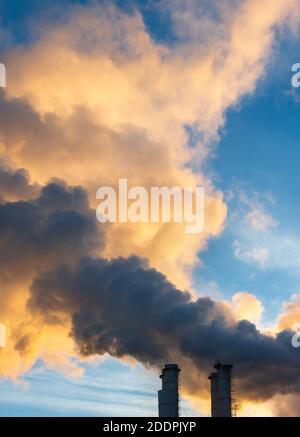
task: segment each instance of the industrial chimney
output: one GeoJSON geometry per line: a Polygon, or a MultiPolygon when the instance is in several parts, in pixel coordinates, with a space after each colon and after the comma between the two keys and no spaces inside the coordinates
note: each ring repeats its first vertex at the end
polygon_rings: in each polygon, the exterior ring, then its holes
{"type": "Polygon", "coordinates": [[[211,413],[212,417],[232,417],[232,396],[231,377],[231,373],[232,365],[222,365],[219,363],[215,365],[217,372],[213,372],[209,377],[211,381],[211,413]]]}
{"type": "Polygon", "coordinates": [[[211,416],[214,417],[218,417],[218,389],[217,378],[217,374],[216,372],[212,372],[208,378],[210,379],[211,383],[211,416]]]}
{"type": "Polygon", "coordinates": [[[162,380],[162,389],[158,391],[158,403],[159,417],[179,417],[179,394],[178,385],[179,375],[180,369],[177,364],[166,364],[162,370],[162,374],[159,376],[162,380]]]}

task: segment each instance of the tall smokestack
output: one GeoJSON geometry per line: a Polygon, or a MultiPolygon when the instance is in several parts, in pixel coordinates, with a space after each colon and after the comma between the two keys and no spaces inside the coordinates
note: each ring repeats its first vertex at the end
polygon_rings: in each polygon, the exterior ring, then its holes
{"type": "Polygon", "coordinates": [[[214,417],[218,417],[218,391],[217,374],[218,373],[214,372],[210,374],[209,378],[211,382],[211,416],[214,417]]]}
{"type": "Polygon", "coordinates": [[[222,365],[218,363],[215,367],[217,370],[217,394],[218,392],[217,399],[218,397],[217,404],[217,417],[232,417],[232,398],[231,391],[232,393],[231,386],[231,373],[232,365],[222,365]]]}
{"type": "Polygon", "coordinates": [[[162,380],[162,389],[158,391],[158,403],[159,417],[179,417],[179,397],[178,382],[180,369],[177,364],[166,364],[162,370],[162,374],[159,376],[162,380]]]}

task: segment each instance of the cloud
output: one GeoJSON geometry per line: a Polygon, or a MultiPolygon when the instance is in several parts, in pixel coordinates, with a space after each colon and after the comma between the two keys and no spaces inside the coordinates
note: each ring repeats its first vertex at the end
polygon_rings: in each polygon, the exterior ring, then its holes
{"type": "MultiPolygon", "coordinates": [[[[215,359],[235,361],[243,397],[266,398],[278,392],[297,392],[299,360],[294,349],[290,350],[290,332],[282,332],[275,338],[263,335],[248,321],[237,321],[234,312],[223,303],[204,298],[195,301],[183,290],[189,288],[191,272],[197,261],[197,255],[209,239],[222,231],[227,212],[222,193],[215,189],[212,181],[201,172],[195,173],[189,164],[202,168],[204,156],[224,124],[226,109],[239,103],[244,95],[253,92],[268,63],[278,30],[297,21],[297,0],[227,2],[223,10],[218,6],[218,19],[196,12],[197,1],[183,12],[179,2],[168,2],[177,38],[172,46],[155,42],[147,30],[139,11],[127,14],[112,6],[77,6],[62,12],[59,24],[49,23],[39,30],[39,38],[30,44],[9,49],[4,58],[9,71],[9,85],[0,97],[0,151],[7,165],[1,165],[0,250],[1,320],[8,326],[9,346],[1,352],[0,371],[3,376],[14,376],[31,368],[39,357],[49,364],[70,370],[69,357],[75,356],[74,339],[82,355],[109,353],[118,357],[132,357],[148,365],[157,366],[169,357],[180,360],[186,368],[185,391],[207,397],[207,371],[215,359]],[[132,185],[152,186],[171,185],[187,186],[204,185],[206,189],[205,232],[197,238],[184,233],[183,226],[170,224],[141,225],[119,224],[103,228],[96,224],[94,212],[96,189],[101,185],[116,185],[119,177],[127,177],[132,185]],[[191,149],[186,126],[192,126],[202,137],[191,149]],[[204,31],[195,35],[195,29],[209,29],[210,39],[204,31]]],[[[234,300],[239,314],[245,314],[240,296],[234,300]]],[[[259,316],[259,304],[252,299],[254,315],[259,316]]],[[[249,220],[253,225],[258,220],[252,215],[249,220]]]]}
{"type": "Polygon", "coordinates": [[[136,257],[111,259],[97,258],[99,251],[104,249],[104,236],[94,218],[94,212],[90,208],[86,192],[79,187],[70,187],[60,181],[55,180],[42,187],[37,197],[23,201],[5,202],[0,205],[1,243],[1,264],[2,296],[1,319],[7,324],[9,334],[8,347],[1,351],[1,375],[14,376],[31,367],[39,356],[48,365],[76,374],[80,371],[68,360],[77,353],[84,356],[109,354],[119,358],[131,357],[147,366],[158,367],[162,361],[173,359],[182,363],[185,370],[184,391],[193,396],[207,396],[206,375],[211,365],[217,360],[234,362],[242,396],[249,396],[254,399],[267,398],[278,392],[296,392],[295,386],[282,381],[281,369],[283,364],[289,366],[292,375],[298,359],[295,351],[290,344],[291,332],[280,332],[275,339],[262,334],[248,321],[236,322],[236,315],[245,316],[245,304],[252,305],[252,314],[258,315],[260,308],[254,297],[247,293],[239,293],[233,299],[234,311],[226,304],[202,297],[194,301],[191,295],[178,289],[170,283],[164,275],[149,266],[147,261],[136,257]],[[271,366],[274,377],[270,378],[262,386],[260,377],[271,366]],[[73,345],[72,337],[77,345],[77,352],[73,345]],[[195,379],[199,378],[199,383],[195,385],[195,379]]]}
{"type": "MultiPolygon", "coordinates": [[[[243,215],[243,221],[249,226],[251,230],[258,233],[266,231],[277,227],[279,223],[272,215],[268,209],[269,205],[274,206],[275,201],[271,193],[259,193],[257,192],[247,193],[243,190],[236,190],[238,199],[240,212],[239,213],[243,215]]],[[[232,193],[234,198],[235,193],[232,193]]]]}
{"type": "MultiPolygon", "coordinates": [[[[73,354],[73,345],[67,334],[69,328],[63,323],[55,326],[49,322],[48,326],[44,325],[39,318],[32,318],[26,309],[26,304],[29,294],[30,285],[37,274],[66,262],[71,265],[85,255],[97,254],[104,248],[104,239],[100,228],[95,222],[94,213],[89,207],[87,195],[83,189],[78,187],[69,187],[62,182],[55,180],[41,188],[37,195],[31,199],[14,201],[3,201],[0,205],[0,225],[1,231],[0,254],[0,282],[1,298],[0,319],[7,327],[7,347],[1,350],[0,371],[2,375],[16,377],[19,373],[29,369],[40,356],[49,364],[70,369],[68,358],[73,354]]],[[[30,180],[26,179],[22,171],[5,169],[5,179],[10,180],[16,177],[24,183],[25,188],[32,187],[30,180]]],[[[13,198],[20,190],[20,184],[9,186],[13,198]]]]}
{"type": "Polygon", "coordinates": [[[297,275],[299,264],[299,250],[300,244],[298,236],[294,233],[285,229],[273,215],[270,211],[275,206],[275,201],[270,193],[246,192],[243,190],[237,190],[231,193],[230,206],[231,213],[227,224],[227,228],[233,240],[232,245],[234,256],[243,262],[264,270],[268,269],[273,270],[287,270],[292,273],[297,275]]]}
{"type": "Polygon", "coordinates": [[[4,58],[10,72],[3,126],[2,149],[14,162],[14,166],[27,168],[35,181],[43,185],[50,177],[61,177],[72,185],[80,184],[87,189],[93,202],[96,189],[101,185],[115,185],[118,177],[128,177],[132,185],[153,186],[170,185],[205,185],[207,197],[205,231],[198,240],[187,235],[179,225],[144,226],[116,225],[107,229],[106,257],[135,254],[148,258],[153,266],[164,272],[179,286],[190,287],[190,273],[197,260],[197,252],[205,246],[208,237],[221,233],[226,216],[226,207],[221,193],[215,190],[212,181],[187,167],[188,162],[203,164],[202,158],[211,140],[217,138],[219,129],[223,126],[226,110],[239,102],[244,95],[254,91],[256,83],[262,75],[272,52],[276,31],[296,20],[295,7],[297,1],[283,1],[262,3],[256,0],[242,2],[227,2],[223,9],[216,1],[209,8],[200,2],[201,11],[208,10],[206,14],[198,13],[199,2],[186,3],[184,9],[179,2],[162,3],[160,10],[164,9],[174,23],[175,41],[172,46],[154,41],[146,28],[141,15],[136,9],[129,15],[112,6],[75,6],[62,12],[58,24],[50,23],[36,33],[40,36],[29,46],[10,49],[4,58]],[[186,129],[187,124],[201,133],[201,140],[192,148],[186,147],[189,139],[186,129]],[[207,37],[197,34],[196,29],[208,29],[207,37]],[[12,121],[17,119],[22,128],[12,129],[12,121]],[[13,117],[9,116],[9,104],[12,104],[13,117]]]}
{"type": "Polygon", "coordinates": [[[279,231],[268,233],[259,236],[250,235],[245,229],[245,232],[240,233],[237,240],[234,241],[233,246],[235,256],[242,261],[258,267],[262,269],[269,269],[273,270],[277,269],[282,270],[287,270],[297,275],[299,267],[299,247],[300,242],[297,236],[279,231]]]}
{"type": "Polygon", "coordinates": [[[290,300],[283,303],[283,305],[282,312],[278,315],[277,326],[277,331],[281,329],[292,329],[294,325],[300,323],[300,294],[294,294],[290,300]]]}
{"type": "Polygon", "coordinates": [[[261,321],[262,316],[264,308],[260,300],[254,295],[248,292],[242,291],[244,292],[238,292],[233,295],[231,300],[232,302],[232,309],[238,319],[241,320],[245,319],[250,321],[253,323],[257,323],[261,321]]]}
{"type": "Polygon", "coordinates": [[[300,399],[299,395],[286,395],[284,396],[276,396],[271,404],[274,416],[291,417],[297,417],[298,415],[300,399]]]}
{"type": "Polygon", "coordinates": [[[251,229],[255,231],[264,231],[272,227],[277,227],[278,223],[272,216],[265,211],[261,205],[252,205],[252,207],[250,211],[246,214],[245,219],[246,223],[250,225],[251,229]]]}
{"type": "Polygon", "coordinates": [[[260,193],[256,192],[248,194],[243,190],[236,190],[231,193],[230,201],[233,203],[233,212],[229,221],[229,225],[232,230],[234,240],[232,245],[235,257],[247,263],[256,265],[262,269],[267,268],[271,256],[270,252],[271,248],[268,241],[273,228],[276,228],[279,224],[268,210],[270,203],[273,207],[274,201],[273,197],[269,194],[260,193]]]}
{"type": "Polygon", "coordinates": [[[0,195],[2,199],[9,200],[16,200],[27,199],[33,197],[37,194],[39,190],[39,186],[36,184],[32,184],[29,179],[29,175],[27,169],[21,169],[13,170],[4,162],[0,162],[0,195]]]}
{"type": "Polygon", "coordinates": [[[186,168],[177,168],[169,151],[150,141],[144,132],[129,127],[123,132],[114,131],[98,122],[96,124],[90,110],[81,107],[76,109],[70,116],[63,120],[57,115],[52,113],[42,117],[23,99],[8,100],[3,96],[0,100],[0,133],[6,153],[13,162],[21,163],[29,169],[33,178],[43,185],[50,177],[61,176],[72,184],[81,184],[87,189],[92,206],[96,205],[95,195],[98,187],[110,185],[117,188],[119,177],[128,177],[129,186],[143,186],[147,188],[154,186],[194,186],[202,183],[206,185],[205,206],[206,223],[204,232],[195,239],[193,235],[186,234],[184,224],[135,224],[125,223],[106,227],[106,256],[128,256],[134,253],[148,257],[153,265],[165,272],[176,282],[188,287],[190,269],[196,261],[198,248],[203,247],[209,235],[216,235],[221,231],[226,215],[226,209],[221,192],[210,190],[209,183],[186,168]],[[13,120],[18,120],[17,128],[13,120]]]}
{"type": "Polygon", "coordinates": [[[300,400],[298,395],[275,395],[272,399],[268,400],[263,403],[259,402],[242,402],[239,410],[238,415],[244,417],[279,417],[277,416],[286,417],[297,417],[299,409],[299,402],[300,400]]]}
{"type": "Polygon", "coordinates": [[[253,91],[256,81],[261,75],[270,55],[274,36],[274,26],[279,26],[296,18],[295,9],[297,1],[278,1],[275,7],[270,0],[263,6],[258,0],[241,2],[226,2],[228,13],[216,19],[216,10],[221,9],[216,1],[211,8],[206,5],[201,8],[201,2],[190,2],[183,7],[182,2],[169,2],[170,15],[178,22],[175,30],[177,35],[184,29],[195,35],[190,21],[196,22],[198,30],[207,17],[200,10],[211,10],[211,30],[204,40],[197,39],[197,46],[189,38],[172,48],[154,42],[148,34],[138,10],[129,16],[112,7],[78,7],[65,14],[63,25],[47,27],[42,39],[30,48],[19,49],[6,55],[10,67],[10,79],[9,96],[26,96],[39,112],[58,112],[63,118],[78,106],[94,108],[96,119],[102,119],[107,126],[120,128],[129,123],[141,129],[145,129],[151,138],[168,143],[182,155],[183,125],[196,122],[204,133],[216,135],[216,130],[223,122],[224,111],[246,93],[253,91]],[[224,33],[217,32],[224,20],[224,33]],[[209,37],[215,40],[214,44],[209,44],[209,37]]]}
{"type": "Polygon", "coordinates": [[[77,187],[68,188],[59,182],[51,182],[41,190],[40,195],[35,199],[24,201],[6,202],[0,206],[1,246],[1,275],[4,285],[14,271],[17,277],[21,276],[24,269],[24,274],[33,269],[48,268],[56,263],[58,252],[62,259],[71,260],[86,254],[101,250],[103,246],[100,229],[95,221],[93,212],[89,210],[85,191],[77,187]]]}
{"type": "MultiPolygon", "coordinates": [[[[245,262],[253,263],[257,265],[261,268],[265,268],[268,264],[270,254],[268,248],[264,247],[251,247],[249,248],[245,241],[242,242],[236,239],[233,244],[234,251],[234,255],[239,259],[243,260],[245,262]]],[[[256,245],[256,240],[255,243],[256,245]]]]}

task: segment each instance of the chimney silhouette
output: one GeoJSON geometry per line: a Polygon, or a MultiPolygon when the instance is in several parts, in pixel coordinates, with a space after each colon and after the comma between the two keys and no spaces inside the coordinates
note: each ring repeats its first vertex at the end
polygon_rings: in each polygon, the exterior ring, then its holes
{"type": "Polygon", "coordinates": [[[209,377],[211,384],[211,417],[232,417],[232,388],[231,375],[232,365],[223,365],[218,362],[215,366],[217,372],[213,372],[209,377]]]}
{"type": "Polygon", "coordinates": [[[166,364],[162,370],[162,374],[159,376],[162,380],[162,389],[158,391],[158,407],[159,417],[179,417],[179,387],[178,382],[180,369],[177,364],[166,364]]]}

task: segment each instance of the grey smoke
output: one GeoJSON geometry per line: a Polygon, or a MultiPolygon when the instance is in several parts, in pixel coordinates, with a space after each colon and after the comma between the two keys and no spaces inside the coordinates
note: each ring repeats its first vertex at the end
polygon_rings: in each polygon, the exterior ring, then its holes
{"type": "MultiPolygon", "coordinates": [[[[38,312],[47,323],[60,323],[59,317],[63,313],[72,319],[72,335],[82,356],[108,353],[116,357],[132,356],[143,364],[157,367],[166,361],[191,361],[199,373],[199,379],[193,375],[193,381],[200,380],[200,375],[207,374],[216,361],[234,364],[240,390],[250,398],[268,398],[277,393],[300,393],[300,350],[291,346],[291,331],[282,331],[275,338],[261,334],[253,324],[247,321],[234,322],[231,311],[221,303],[205,297],[194,300],[191,295],[176,288],[163,274],[148,266],[147,261],[136,257],[107,260],[99,257],[105,243],[101,227],[95,219],[95,212],[90,208],[87,193],[81,187],[71,187],[58,180],[53,180],[43,187],[38,187],[38,192],[33,198],[11,202],[3,200],[0,204],[0,290],[2,306],[9,300],[10,291],[9,284],[28,278],[32,281],[31,294],[27,307],[33,316],[38,312]]],[[[4,180],[18,179],[16,190],[27,192],[32,185],[28,175],[21,170],[4,169],[4,180]]],[[[22,336],[16,344],[16,350],[22,351],[31,339],[22,336]]],[[[190,368],[183,369],[184,378],[190,389],[197,390],[197,384],[188,384],[190,368]]]]}
{"type": "Polygon", "coordinates": [[[291,347],[291,331],[283,331],[274,338],[264,335],[258,331],[254,325],[246,320],[233,323],[224,305],[207,298],[200,298],[194,301],[189,293],[178,290],[162,274],[148,266],[146,261],[135,257],[126,259],[120,258],[112,260],[84,258],[74,267],[64,265],[37,278],[32,285],[32,296],[27,305],[32,312],[36,311],[52,318],[62,311],[72,317],[72,332],[81,354],[87,355],[108,353],[116,357],[131,356],[146,365],[158,366],[165,361],[186,357],[190,358],[199,370],[207,372],[215,361],[234,363],[241,390],[247,393],[247,397],[260,398],[267,398],[277,393],[300,392],[300,377],[299,373],[300,357],[299,350],[291,347]]]}
{"type": "MultiPolygon", "coordinates": [[[[95,221],[94,211],[90,209],[86,192],[81,187],[69,187],[59,180],[52,181],[41,189],[37,196],[31,199],[0,203],[0,281],[1,287],[6,288],[10,282],[19,281],[20,279],[37,275],[41,271],[48,270],[57,266],[63,262],[74,263],[83,256],[98,253],[104,246],[104,239],[101,229],[95,221]]],[[[23,183],[24,188],[30,186],[23,171],[10,171],[6,169],[5,180],[18,178],[20,185],[14,188],[19,190],[23,183]]]]}
{"type": "Polygon", "coordinates": [[[29,198],[36,197],[39,192],[39,188],[38,184],[31,183],[27,169],[11,169],[5,162],[0,160],[0,200],[4,201],[5,200],[11,201],[18,200],[25,200],[29,198]]]}

